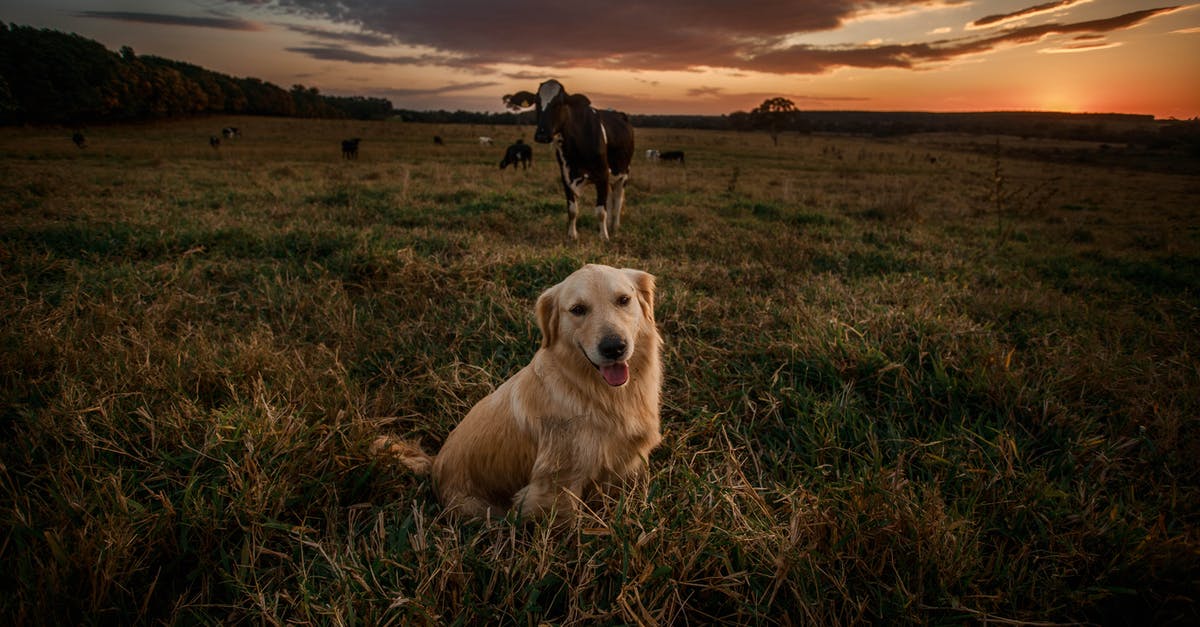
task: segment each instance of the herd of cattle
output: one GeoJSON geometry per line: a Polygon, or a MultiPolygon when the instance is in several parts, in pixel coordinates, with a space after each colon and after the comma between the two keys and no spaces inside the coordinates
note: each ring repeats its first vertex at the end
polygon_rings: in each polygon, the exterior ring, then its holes
{"type": "MultiPolygon", "coordinates": [[[[576,222],[582,186],[593,184],[596,190],[595,212],[599,222],[601,238],[606,239],[619,228],[624,202],[624,189],[634,152],[634,133],[627,114],[609,109],[597,111],[585,95],[567,93],[559,81],[551,79],[539,85],[537,93],[521,92],[503,97],[505,102],[514,111],[535,106],[536,116],[535,142],[553,145],[567,204],[568,236],[577,240],[576,222]]],[[[506,148],[498,168],[503,169],[509,166],[529,168],[533,158],[532,146],[519,139],[506,148]]],[[[645,150],[646,160],[685,163],[683,151],[645,150]]],[[[222,139],[229,140],[242,137],[238,127],[224,127],[219,135],[210,135],[209,144],[213,150],[219,150],[222,139]]],[[[342,157],[347,160],[357,160],[361,137],[341,140],[342,157]]],[[[71,139],[80,150],[87,146],[83,132],[76,130],[71,139]]],[[[493,137],[479,136],[479,146],[493,146],[493,137]]],[[[436,134],[432,139],[436,145],[444,146],[446,141],[436,134]]]]}

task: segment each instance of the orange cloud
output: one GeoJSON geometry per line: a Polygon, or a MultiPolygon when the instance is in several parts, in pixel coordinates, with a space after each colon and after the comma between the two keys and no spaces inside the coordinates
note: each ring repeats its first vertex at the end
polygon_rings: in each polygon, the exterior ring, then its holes
{"type": "Polygon", "coordinates": [[[1029,7],[1011,13],[991,15],[975,20],[967,25],[967,29],[976,29],[993,27],[1038,15],[1055,12],[1070,6],[1090,2],[1090,0],[1058,0],[1029,7]]]}

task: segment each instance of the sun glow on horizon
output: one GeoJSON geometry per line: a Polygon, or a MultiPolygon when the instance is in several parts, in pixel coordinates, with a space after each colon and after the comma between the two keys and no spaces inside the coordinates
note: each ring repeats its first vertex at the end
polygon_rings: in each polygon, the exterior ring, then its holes
{"type": "Polygon", "coordinates": [[[1073,93],[1063,90],[1047,90],[1030,94],[1030,109],[1042,111],[1069,113],[1083,113],[1091,110],[1090,106],[1084,103],[1084,99],[1073,93]]]}

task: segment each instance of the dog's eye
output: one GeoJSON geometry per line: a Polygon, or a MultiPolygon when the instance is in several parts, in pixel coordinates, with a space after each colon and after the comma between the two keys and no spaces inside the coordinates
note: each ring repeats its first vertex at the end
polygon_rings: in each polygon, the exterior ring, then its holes
{"type": "Polygon", "coordinates": [[[631,298],[627,295],[623,295],[618,297],[616,302],[620,306],[626,306],[631,302],[631,298]]]}
{"type": "Polygon", "coordinates": [[[581,316],[585,315],[588,311],[587,306],[582,304],[574,304],[569,310],[570,313],[576,316],[581,316]]]}

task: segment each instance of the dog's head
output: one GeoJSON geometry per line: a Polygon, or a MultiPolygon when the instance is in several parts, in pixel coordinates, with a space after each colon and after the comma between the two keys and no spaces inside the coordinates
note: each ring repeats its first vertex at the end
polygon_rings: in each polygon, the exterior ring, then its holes
{"type": "Polygon", "coordinates": [[[601,265],[588,264],[542,294],[537,301],[536,312],[543,339],[542,348],[567,354],[573,353],[586,360],[610,387],[624,386],[630,378],[630,363],[639,357],[638,348],[656,336],[653,308],[655,283],[653,275],[634,269],[619,269],[601,265]]]}

